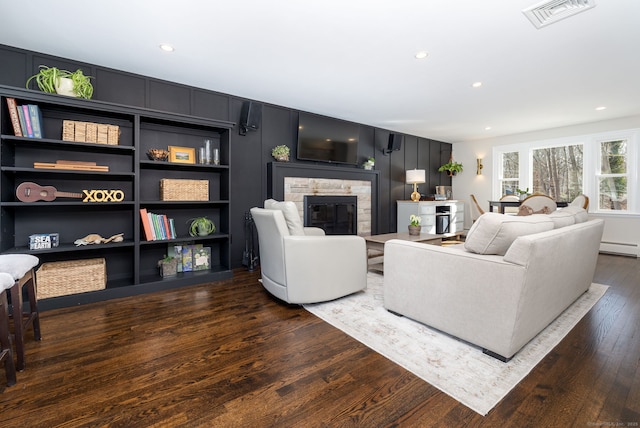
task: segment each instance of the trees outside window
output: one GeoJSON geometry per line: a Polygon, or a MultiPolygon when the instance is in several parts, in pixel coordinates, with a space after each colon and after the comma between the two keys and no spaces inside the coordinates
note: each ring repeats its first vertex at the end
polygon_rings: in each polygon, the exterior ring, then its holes
{"type": "Polygon", "coordinates": [[[638,171],[640,164],[640,129],[631,129],[597,134],[563,138],[557,140],[537,141],[494,147],[494,166],[493,197],[498,198],[506,194],[516,193],[516,189],[527,189],[531,192],[543,193],[560,202],[570,202],[582,193],[588,196],[592,199],[590,211],[611,214],[640,214],[640,183],[638,171]]]}
{"type": "Polygon", "coordinates": [[[583,192],[583,145],[580,144],[562,146],[538,149],[533,150],[532,186],[533,192],[539,192],[549,196],[557,201],[571,201],[583,192]]]}
{"type": "Polygon", "coordinates": [[[517,189],[519,188],[519,152],[508,152],[502,153],[501,172],[501,176],[499,180],[500,181],[501,195],[515,194],[517,189]]]}
{"type": "Polygon", "coordinates": [[[604,141],[600,142],[600,164],[598,178],[598,209],[603,210],[616,210],[627,211],[628,180],[627,140],[616,140],[614,141],[604,141]]]}

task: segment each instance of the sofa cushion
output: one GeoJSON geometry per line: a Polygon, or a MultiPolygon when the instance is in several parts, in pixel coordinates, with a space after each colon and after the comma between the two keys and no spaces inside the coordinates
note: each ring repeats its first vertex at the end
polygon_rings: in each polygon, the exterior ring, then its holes
{"type": "Polygon", "coordinates": [[[554,223],[554,228],[559,228],[571,225],[577,222],[573,213],[560,209],[562,210],[557,210],[549,214],[549,218],[550,217],[554,223]]]}
{"type": "Polygon", "coordinates": [[[519,236],[532,234],[554,229],[554,223],[549,215],[537,214],[526,216],[513,216],[489,212],[482,215],[476,220],[467,234],[464,245],[466,250],[474,253],[504,255],[514,240],[519,236]]]}
{"type": "Polygon", "coordinates": [[[577,206],[570,205],[563,208],[559,211],[561,212],[568,213],[574,216],[575,220],[575,223],[580,223],[588,221],[588,212],[584,208],[577,206]]]}
{"type": "Polygon", "coordinates": [[[294,202],[288,201],[277,201],[273,199],[269,199],[264,201],[264,208],[273,210],[276,209],[282,211],[288,228],[291,235],[303,236],[305,235],[302,221],[301,220],[298,211],[294,202]]]}

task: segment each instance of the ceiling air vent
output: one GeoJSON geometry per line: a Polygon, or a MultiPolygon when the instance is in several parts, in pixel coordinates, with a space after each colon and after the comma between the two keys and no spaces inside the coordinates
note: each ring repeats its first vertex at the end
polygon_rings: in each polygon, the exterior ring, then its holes
{"type": "Polygon", "coordinates": [[[594,7],[596,7],[595,0],[546,0],[522,11],[537,29],[541,28],[594,7]]]}

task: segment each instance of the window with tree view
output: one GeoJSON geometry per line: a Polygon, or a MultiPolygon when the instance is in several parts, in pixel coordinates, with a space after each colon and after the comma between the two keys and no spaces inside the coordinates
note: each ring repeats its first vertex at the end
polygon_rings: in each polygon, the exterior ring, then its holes
{"type": "Polygon", "coordinates": [[[600,142],[600,164],[598,178],[598,208],[601,210],[627,210],[628,179],[627,156],[627,140],[616,140],[614,141],[606,141],[600,142]]]}
{"type": "Polygon", "coordinates": [[[538,149],[532,151],[533,162],[532,167],[532,186],[533,192],[538,192],[549,196],[557,201],[571,201],[583,192],[583,144],[561,146],[538,149]]]}
{"type": "Polygon", "coordinates": [[[508,152],[502,154],[502,171],[500,179],[501,185],[501,195],[515,194],[519,184],[519,152],[508,152]]]}
{"type": "Polygon", "coordinates": [[[640,164],[640,128],[563,138],[555,140],[536,141],[519,143],[494,147],[495,164],[492,191],[492,197],[498,198],[505,194],[518,193],[517,189],[527,190],[528,193],[538,192],[549,196],[559,202],[570,202],[582,194],[590,198],[589,212],[614,216],[636,215],[640,213],[640,182],[638,168],[640,164]]]}

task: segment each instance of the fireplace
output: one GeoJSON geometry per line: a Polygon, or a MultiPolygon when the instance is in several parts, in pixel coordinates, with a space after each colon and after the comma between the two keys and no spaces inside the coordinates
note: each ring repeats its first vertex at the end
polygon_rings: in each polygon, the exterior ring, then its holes
{"type": "Polygon", "coordinates": [[[304,225],[308,227],[318,227],[323,229],[327,235],[353,235],[357,234],[357,196],[316,196],[304,195],[304,225]]]}
{"type": "Polygon", "coordinates": [[[295,203],[301,218],[305,216],[304,196],[352,196],[357,198],[357,235],[366,236],[377,233],[378,223],[377,207],[379,198],[379,170],[365,170],[361,168],[352,168],[284,162],[270,162],[267,166],[267,197],[278,200],[291,201],[295,203]]]}

